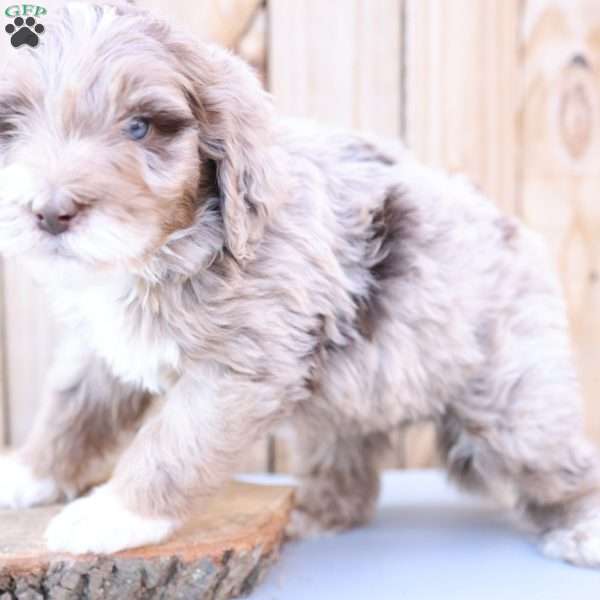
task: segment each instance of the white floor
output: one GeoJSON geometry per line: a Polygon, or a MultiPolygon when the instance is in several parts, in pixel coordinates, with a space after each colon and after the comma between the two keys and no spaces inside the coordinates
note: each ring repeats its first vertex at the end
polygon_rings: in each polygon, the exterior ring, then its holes
{"type": "MultiPolygon", "coordinates": [[[[367,527],[335,536],[289,544],[284,547],[281,558],[258,589],[249,597],[253,600],[530,600],[600,600],[600,570],[580,569],[540,556],[533,540],[514,529],[503,515],[479,501],[461,495],[445,482],[444,474],[434,471],[396,471],[384,473],[382,495],[376,519],[367,527]]],[[[278,481],[267,477],[260,481],[278,481]]]]}

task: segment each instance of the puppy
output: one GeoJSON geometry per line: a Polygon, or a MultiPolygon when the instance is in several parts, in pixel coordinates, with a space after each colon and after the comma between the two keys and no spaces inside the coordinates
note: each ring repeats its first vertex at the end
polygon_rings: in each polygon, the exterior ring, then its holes
{"type": "Polygon", "coordinates": [[[274,119],[268,98],[247,66],[223,50],[193,42],[141,10],[72,3],[47,28],[43,44],[20,55],[0,84],[0,241],[4,254],[19,255],[46,289],[62,324],[62,345],[48,383],[43,409],[24,448],[0,460],[0,504],[5,507],[31,506],[79,496],[131,432],[135,436],[122,453],[108,482],[68,505],[51,524],[46,535],[52,551],[108,553],[165,539],[181,524],[190,508],[219,489],[253,441],[284,422],[297,433],[300,485],[289,535],[344,529],[366,522],[373,512],[378,490],[377,462],[394,430],[411,421],[430,419],[438,426],[440,448],[451,476],[471,489],[497,494],[510,489],[516,509],[540,530],[545,552],[582,565],[600,565],[600,472],[598,454],[583,437],[580,397],[569,350],[565,306],[541,240],[495,208],[468,184],[419,165],[405,150],[349,134],[326,133],[274,119]],[[139,421],[154,397],[163,397],[163,405],[145,421],[139,421]]]}

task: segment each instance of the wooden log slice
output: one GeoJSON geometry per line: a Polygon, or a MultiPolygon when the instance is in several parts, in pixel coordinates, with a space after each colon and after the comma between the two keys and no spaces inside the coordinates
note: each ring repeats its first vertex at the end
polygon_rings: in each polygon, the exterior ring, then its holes
{"type": "Polygon", "coordinates": [[[232,482],[192,517],[185,527],[166,543],[103,556],[92,555],[76,556],[50,553],[45,546],[43,536],[49,521],[62,507],[56,506],[14,511],[0,510],[0,600],[24,600],[119,599],[226,599],[249,593],[277,557],[292,504],[293,494],[289,487],[263,486],[232,482]]]}

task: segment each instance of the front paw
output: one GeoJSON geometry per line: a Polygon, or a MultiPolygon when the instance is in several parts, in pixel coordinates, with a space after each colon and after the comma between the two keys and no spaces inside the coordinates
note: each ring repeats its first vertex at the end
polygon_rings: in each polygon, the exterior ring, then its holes
{"type": "Polygon", "coordinates": [[[558,558],[575,565],[589,567],[600,567],[600,514],[582,520],[572,527],[554,530],[544,536],[541,547],[544,554],[552,558],[558,558]]]}
{"type": "Polygon", "coordinates": [[[23,463],[14,455],[0,455],[0,508],[17,509],[52,503],[60,499],[61,492],[57,484],[51,478],[40,478],[35,476],[30,467],[23,463]]]}
{"type": "Polygon", "coordinates": [[[46,532],[47,545],[51,551],[78,554],[92,553],[99,554],[109,554],[122,550],[157,543],[167,538],[179,524],[174,520],[143,517],[127,509],[108,483],[95,489],[91,495],[77,500],[65,507],[50,523],[46,532]]]}

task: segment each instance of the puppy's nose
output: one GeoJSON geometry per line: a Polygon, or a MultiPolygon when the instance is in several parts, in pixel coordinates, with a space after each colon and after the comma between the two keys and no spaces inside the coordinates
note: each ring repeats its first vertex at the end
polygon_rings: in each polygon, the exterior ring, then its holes
{"type": "Polygon", "coordinates": [[[60,210],[50,207],[46,207],[36,213],[39,228],[53,235],[58,235],[67,231],[73,219],[77,213],[77,209],[73,208],[70,210],[60,210]]]}

